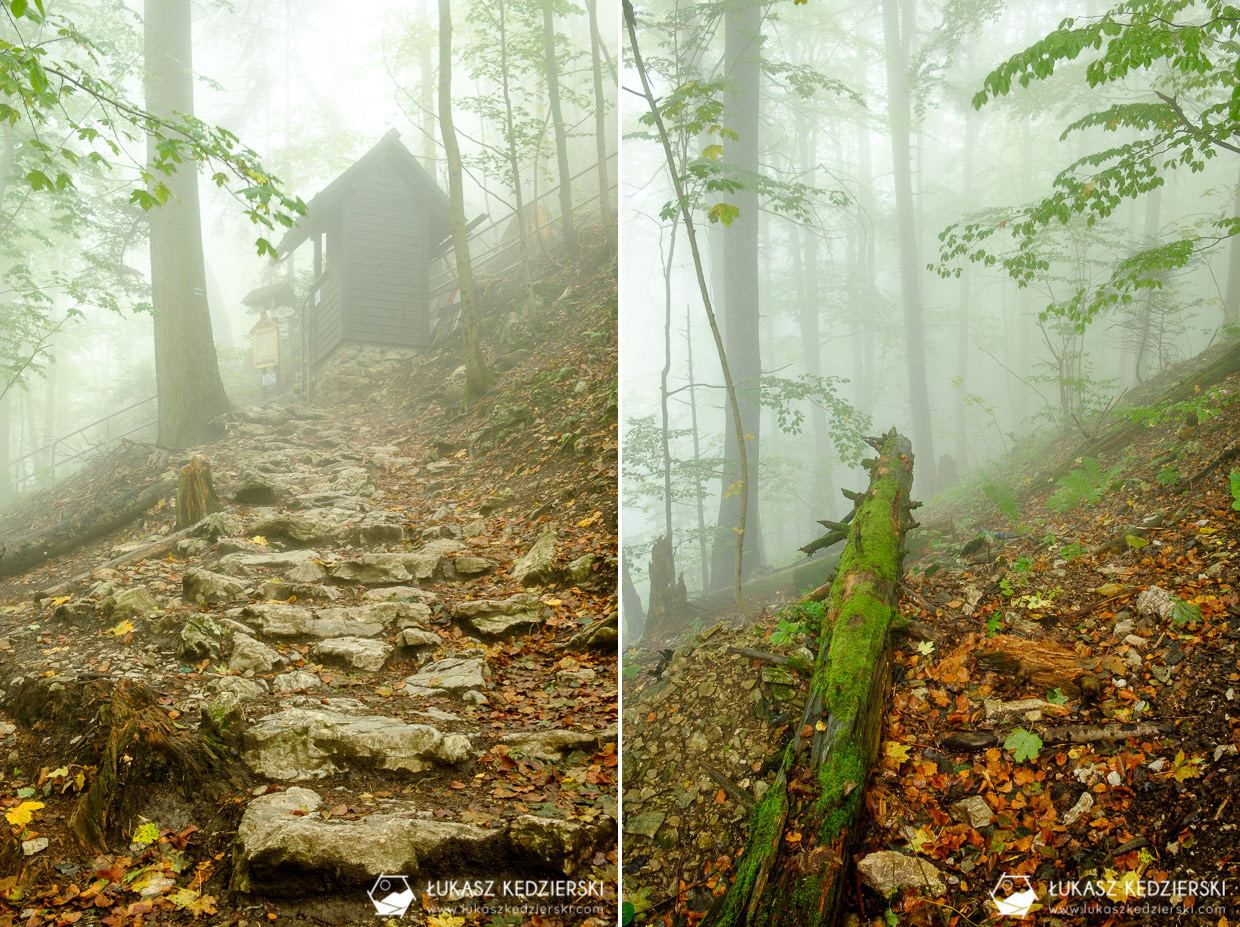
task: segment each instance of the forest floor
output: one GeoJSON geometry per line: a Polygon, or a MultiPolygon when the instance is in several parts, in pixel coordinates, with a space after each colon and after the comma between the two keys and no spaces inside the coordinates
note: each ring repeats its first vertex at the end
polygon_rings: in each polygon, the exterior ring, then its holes
{"type": "MultiPolygon", "coordinates": [[[[1147,388],[1134,430],[1093,457],[1079,434],[1028,444],[984,475],[942,494],[917,513],[924,527],[911,534],[899,613],[911,623],[894,636],[892,686],[878,759],[869,779],[853,862],[871,861],[850,883],[845,909],[848,924],[956,925],[994,923],[1235,924],[1240,917],[1240,755],[1240,594],[1240,481],[1228,478],[1240,457],[1240,376],[1192,389],[1189,400],[1159,404],[1147,388]],[[1027,920],[1000,916],[996,900],[1031,902],[1027,920]]],[[[736,646],[785,655],[818,644],[807,632],[822,609],[768,602],[752,622],[730,613],[702,633],[646,644],[625,654],[625,899],[635,905],[635,923],[695,924],[726,889],[747,836],[748,805],[765,791],[804,705],[806,681],[793,672],[730,652],[736,646]]],[[[1185,365],[1162,383],[1193,383],[1201,363],[1185,365]]]]}
{"type": "MultiPolygon", "coordinates": [[[[452,404],[461,382],[456,338],[412,360],[411,369],[384,379],[359,377],[313,407],[291,400],[235,412],[224,439],[151,467],[175,470],[194,453],[209,464],[224,508],[157,556],[105,569],[103,563],[172,535],[175,506],[168,500],[114,535],[0,584],[0,925],[204,923],[502,925],[613,924],[617,918],[616,263],[599,236],[587,236],[573,266],[541,265],[535,305],[513,278],[485,281],[480,294],[485,354],[499,381],[476,407],[452,404]],[[93,569],[87,580],[60,591],[55,586],[93,569]]],[[[56,521],[90,489],[81,482],[26,510],[27,523],[56,521]]]]}

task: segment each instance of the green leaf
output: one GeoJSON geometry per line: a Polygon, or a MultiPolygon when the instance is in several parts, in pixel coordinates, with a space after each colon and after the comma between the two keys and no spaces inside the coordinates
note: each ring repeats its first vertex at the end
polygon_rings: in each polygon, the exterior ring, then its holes
{"type": "Polygon", "coordinates": [[[1171,611],[1172,624],[1176,627],[1201,621],[1202,616],[1200,607],[1181,599],[1177,599],[1171,611]]]}
{"type": "Polygon", "coordinates": [[[1126,543],[1129,548],[1138,549],[1149,545],[1150,542],[1146,539],[1138,535],[1128,534],[1125,539],[1126,543]]]}
{"type": "Polygon", "coordinates": [[[716,144],[712,144],[707,146],[703,149],[702,156],[712,161],[720,158],[724,152],[723,146],[716,144]]]}
{"type": "Polygon", "coordinates": [[[1043,742],[1037,734],[1031,731],[1018,728],[1010,734],[1004,744],[1004,748],[1013,752],[1016,762],[1023,762],[1028,759],[1036,759],[1043,746],[1043,742]]]}
{"type": "Polygon", "coordinates": [[[1067,695],[1059,688],[1056,688],[1048,692],[1047,700],[1054,705],[1065,705],[1069,699],[1067,695]]]}
{"type": "Polygon", "coordinates": [[[725,227],[729,227],[736,218],[740,216],[740,209],[736,206],[724,203],[717,203],[708,210],[707,215],[708,220],[713,223],[716,222],[722,223],[725,227]]]}
{"type": "Polygon", "coordinates": [[[622,924],[625,925],[632,923],[636,912],[634,905],[628,901],[624,901],[622,904],[622,924]]]}
{"type": "Polygon", "coordinates": [[[54,189],[54,185],[47,175],[41,171],[36,169],[32,169],[26,174],[25,178],[33,190],[37,191],[45,189],[49,190],[54,189]]]}
{"type": "Polygon", "coordinates": [[[139,844],[153,844],[159,837],[160,830],[158,825],[153,822],[147,822],[134,831],[132,838],[132,843],[139,844]]]}
{"type": "Polygon", "coordinates": [[[21,17],[25,12],[28,5],[26,0],[12,0],[10,7],[12,13],[15,18],[21,17]]]}

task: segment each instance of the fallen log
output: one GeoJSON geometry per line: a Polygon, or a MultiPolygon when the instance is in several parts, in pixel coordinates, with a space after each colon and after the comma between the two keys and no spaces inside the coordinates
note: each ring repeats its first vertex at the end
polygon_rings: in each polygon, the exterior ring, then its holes
{"type": "Polygon", "coordinates": [[[50,527],[0,544],[0,578],[6,578],[32,569],[59,555],[71,552],[87,543],[128,525],[170,495],[175,487],[175,480],[160,478],[108,497],[78,514],[73,514],[50,527]]]}
{"type": "Polygon", "coordinates": [[[1100,657],[1085,656],[1048,641],[1038,641],[1013,635],[996,635],[985,642],[974,657],[979,668],[1028,682],[1041,692],[1056,688],[1073,697],[1080,695],[1096,697],[1099,687],[1098,671],[1100,667],[1108,673],[1122,675],[1125,668],[1119,658],[1108,654],[1100,657]]]}
{"type": "Polygon", "coordinates": [[[829,596],[826,621],[832,628],[829,642],[820,648],[801,725],[786,749],[775,780],[750,816],[750,835],[733,884],[703,922],[710,927],[739,927],[743,925],[826,925],[835,922],[845,883],[853,834],[858,821],[867,774],[877,754],[890,675],[890,631],[896,612],[904,535],[912,521],[909,498],[913,460],[911,443],[893,429],[884,438],[869,441],[879,452],[867,493],[857,495],[858,506],[829,596]],[[799,840],[784,839],[795,831],[799,840]]]}
{"type": "MultiPolygon", "coordinates": [[[[766,602],[781,594],[797,597],[828,582],[835,572],[839,559],[839,553],[831,553],[751,580],[742,586],[743,597],[750,602],[766,602]]],[[[733,589],[729,587],[710,592],[687,602],[687,608],[692,613],[715,615],[726,609],[735,602],[733,589]]]]}
{"type": "Polygon", "coordinates": [[[1049,725],[1038,724],[1010,725],[992,730],[966,731],[953,731],[938,737],[938,745],[941,749],[963,752],[975,751],[1002,744],[1013,731],[1020,729],[1031,730],[1038,734],[1044,744],[1085,743],[1111,743],[1132,738],[1147,739],[1161,736],[1174,729],[1174,722],[1164,721],[1160,722],[1049,725]]]}
{"type": "Polygon", "coordinates": [[[88,583],[101,570],[114,569],[148,559],[163,557],[172,551],[178,541],[189,537],[194,530],[193,526],[163,537],[142,548],[121,555],[100,565],[96,565],[54,586],[48,587],[35,594],[33,598],[37,601],[48,598],[53,598],[74,592],[88,583]]]}

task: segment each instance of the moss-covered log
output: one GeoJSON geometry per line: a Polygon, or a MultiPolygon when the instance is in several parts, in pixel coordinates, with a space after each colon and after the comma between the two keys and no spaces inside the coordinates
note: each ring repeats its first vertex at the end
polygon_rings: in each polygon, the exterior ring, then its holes
{"type": "Polygon", "coordinates": [[[889,634],[896,611],[904,534],[912,523],[910,503],[913,457],[910,442],[893,429],[883,438],[869,440],[879,453],[868,492],[858,498],[858,506],[829,596],[826,619],[833,627],[829,643],[818,655],[800,728],[787,748],[777,778],[752,813],[750,835],[734,881],[705,923],[712,927],[751,925],[829,925],[836,919],[849,861],[851,844],[868,772],[877,755],[890,672],[889,634]]]}

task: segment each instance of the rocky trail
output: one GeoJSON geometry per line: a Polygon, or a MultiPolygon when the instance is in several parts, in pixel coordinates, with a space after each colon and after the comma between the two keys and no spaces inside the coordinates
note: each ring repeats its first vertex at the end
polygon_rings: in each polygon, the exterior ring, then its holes
{"type": "MultiPolygon", "coordinates": [[[[1240,376],[1207,376],[1215,359],[1205,358],[1172,371],[1091,440],[1070,434],[1020,448],[1014,457],[918,510],[923,527],[911,535],[891,653],[892,683],[878,753],[865,786],[863,820],[850,849],[842,922],[867,925],[992,923],[1019,909],[1039,924],[1235,924],[1240,912],[1236,788],[1240,781],[1240,678],[1239,515],[1240,376]]],[[[824,612],[822,603],[763,602],[753,619],[727,612],[625,654],[625,898],[629,922],[674,925],[708,921],[735,876],[754,808],[774,779],[780,756],[797,731],[824,612]]],[[[814,834],[785,832],[780,857],[784,865],[809,866],[815,858],[814,834]]]]}
{"type": "Polygon", "coordinates": [[[590,270],[545,269],[562,299],[543,307],[538,321],[509,311],[511,294],[499,283],[490,290],[493,321],[520,345],[503,356],[501,381],[482,409],[463,409],[451,398],[452,350],[433,352],[383,379],[345,371],[334,402],[275,404],[236,413],[222,441],[192,451],[209,464],[224,507],[151,556],[104,569],[98,566],[172,536],[171,505],[162,503],[137,527],[5,582],[0,623],[0,925],[175,923],[374,924],[377,912],[415,924],[602,924],[616,917],[615,339],[614,258],[590,270]]]}

